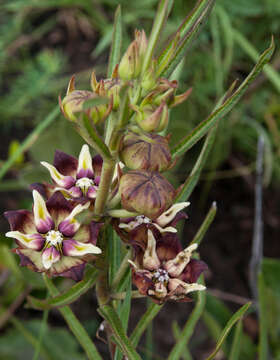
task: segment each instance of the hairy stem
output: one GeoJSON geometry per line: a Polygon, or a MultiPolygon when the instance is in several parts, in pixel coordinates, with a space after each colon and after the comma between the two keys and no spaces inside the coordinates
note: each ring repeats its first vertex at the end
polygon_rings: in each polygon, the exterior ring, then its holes
{"type": "Polygon", "coordinates": [[[103,163],[100,182],[97,192],[97,195],[95,203],[95,214],[100,215],[102,215],[104,211],[105,206],[108,196],[113,176],[116,162],[113,160],[109,159],[105,159],[103,163]]]}

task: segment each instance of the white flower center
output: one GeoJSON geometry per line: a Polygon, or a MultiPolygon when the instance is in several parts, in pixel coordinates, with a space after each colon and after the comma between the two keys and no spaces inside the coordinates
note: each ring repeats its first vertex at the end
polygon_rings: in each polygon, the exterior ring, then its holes
{"type": "Polygon", "coordinates": [[[164,283],[169,281],[169,276],[167,271],[163,269],[159,269],[155,271],[153,275],[153,280],[157,282],[164,283]]]}
{"type": "Polygon", "coordinates": [[[86,177],[82,178],[77,180],[75,185],[81,189],[84,195],[86,195],[87,191],[88,191],[89,187],[94,185],[94,181],[93,180],[86,177]]]}
{"type": "Polygon", "coordinates": [[[143,223],[146,224],[151,223],[151,220],[147,217],[143,215],[139,215],[138,217],[137,215],[135,219],[137,223],[137,226],[143,224],[143,223]]]}
{"type": "Polygon", "coordinates": [[[52,230],[48,232],[46,236],[46,241],[52,245],[55,246],[58,244],[61,244],[63,240],[63,236],[61,232],[53,230],[52,230]]]}

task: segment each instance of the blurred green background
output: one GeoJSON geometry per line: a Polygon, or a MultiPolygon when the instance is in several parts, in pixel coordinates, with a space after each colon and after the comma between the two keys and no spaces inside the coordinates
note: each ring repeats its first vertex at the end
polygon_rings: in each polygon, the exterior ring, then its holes
{"type": "MultiPolygon", "coordinates": [[[[272,61],[250,87],[243,99],[226,118],[221,121],[214,148],[202,176],[202,181],[192,197],[191,221],[184,230],[187,238],[197,229],[211,201],[218,200],[221,210],[201,250],[202,257],[210,266],[209,286],[222,292],[217,298],[209,294],[200,334],[196,337],[192,352],[195,359],[201,359],[213,345],[236,304],[232,299],[226,305],[222,302],[224,293],[236,294],[243,298],[251,297],[248,281],[248,269],[253,229],[255,165],[257,141],[261,134],[264,139],[264,204],[264,255],[275,258],[280,255],[279,232],[280,128],[280,54],[279,47],[280,25],[280,0],[218,0],[207,22],[193,44],[176,76],[180,81],[180,90],[194,88],[189,99],[173,111],[170,122],[171,142],[175,143],[210,113],[215,103],[235,79],[242,80],[249,73],[261,52],[268,47],[272,33],[275,37],[276,51],[272,61]]],[[[123,52],[132,38],[135,27],[150,32],[158,0],[133,1],[129,0],[2,0],[0,4],[0,87],[1,163],[2,177],[0,182],[1,210],[30,207],[30,193],[25,190],[31,182],[44,180],[46,173],[38,161],[52,161],[55,149],[60,149],[77,156],[82,141],[69,124],[57,111],[58,95],[64,95],[71,75],[76,74],[77,88],[89,90],[89,78],[93,69],[99,78],[104,77],[111,39],[114,13],[117,4],[121,4],[123,19],[123,52]],[[25,152],[11,161],[19,146],[35,130],[25,145],[25,152]],[[10,160],[9,171],[3,170],[10,160]],[[51,123],[38,135],[47,122],[51,123]]],[[[0,359],[22,359],[22,350],[26,359],[32,358],[37,345],[36,335],[40,329],[41,313],[23,308],[25,294],[45,295],[40,276],[17,266],[18,260],[8,251],[12,244],[4,235],[9,226],[1,217],[0,270],[0,359]],[[9,314],[15,311],[16,316],[9,314]]],[[[272,358],[280,359],[279,279],[280,267],[278,259],[266,259],[264,265],[267,308],[267,331],[269,335],[269,345],[272,358]]],[[[54,312],[49,318],[49,324],[44,337],[40,359],[85,359],[58,314],[54,312]]],[[[246,319],[241,359],[255,359],[259,333],[257,317],[253,314],[246,319]]],[[[192,9],[197,1],[175,0],[174,7],[162,37],[162,47],[187,13],[192,9]]],[[[89,331],[93,336],[100,320],[92,311],[93,294],[88,294],[73,307],[82,319],[93,318],[85,323],[89,331]]],[[[201,145],[199,143],[177,167],[172,175],[173,182],[178,184],[183,181],[193,165],[201,145]]],[[[170,333],[165,341],[154,333],[157,340],[153,346],[154,353],[160,348],[158,355],[153,357],[147,349],[151,344],[143,342],[142,349],[145,359],[164,359],[172,341],[171,330],[165,329],[170,333]]],[[[221,358],[228,358],[232,337],[224,347],[221,358]]],[[[182,321],[173,308],[174,319],[181,327],[182,321]]],[[[62,289],[68,286],[68,280],[59,282],[62,289]]],[[[184,313],[186,305],[179,307],[184,313]]]]}

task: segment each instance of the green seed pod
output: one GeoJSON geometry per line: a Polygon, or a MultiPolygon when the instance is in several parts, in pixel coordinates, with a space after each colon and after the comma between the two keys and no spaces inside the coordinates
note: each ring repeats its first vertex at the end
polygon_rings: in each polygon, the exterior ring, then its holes
{"type": "Polygon", "coordinates": [[[154,172],[143,171],[137,170],[139,171],[130,171],[123,175],[120,180],[120,186],[119,190],[121,195],[122,207],[129,211],[135,211],[152,219],[154,219],[161,215],[172,203],[175,195],[175,191],[173,187],[161,174],[154,172]]]}
{"type": "Polygon", "coordinates": [[[165,137],[155,134],[144,133],[142,134],[137,134],[130,131],[123,138],[121,142],[121,148],[120,153],[121,161],[124,162],[127,167],[134,170],[163,171],[169,168],[171,164],[171,155],[167,139],[165,137]]]}

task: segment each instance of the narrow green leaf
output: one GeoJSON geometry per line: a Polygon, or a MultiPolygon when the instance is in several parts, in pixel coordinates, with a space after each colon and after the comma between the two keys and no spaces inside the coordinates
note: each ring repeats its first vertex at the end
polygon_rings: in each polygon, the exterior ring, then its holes
{"type": "Polygon", "coordinates": [[[194,329],[198,321],[202,314],[205,304],[206,296],[206,292],[204,291],[199,291],[197,295],[198,296],[198,300],[196,302],[195,307],[188,319],[184,327],[181,332],[179,337],[176,343],[172,349],[168,357],[168,360],[179,360],[183,353],[186,346],[187,346],[188,342],[194,331],[194,329]]]}
{"type": "Polygon", "coordinates": [[[110,78],[116,65],[119,63],[120,59],[121,52],[122,38],[122,22],[121,11],[121,7],[119,4],[118,6],[115,13],[114,20],[114,24],[112,40],[111,48],[110,52],[108,68],[107,73],[107,77],[110,78]]]}
{"type": "Polygon", "coordinates": [[[173,40],[168,44],[166,49],[160,59],[158,76],[169,77],[181,61],[185,55],[187,49],[195,37],[201,29],[209,14],[214,4],[215,0],[200,0],[197,5],[193,11],[183,22],[179,28],[177,33],[181,34],[180,35],[180,40],[176,46],[177,39],[177,35],[175,35],[173,40]],[[172,56],[169,55],[173,52],[172,56]]]}
{"type": "Polygon", "coordinates": [[[126,356],[131,360],[141,360],[141,358],[137,352],[135,350],[131,342],[127,337],[121,321],[117,313],[114,308],[108,305],[104,305],[98,309],[99,314],[107,321],[113,333],[115,341],[125,356],[126,356]]]}
{"type": "MultiPolygon", "coordinates": [[[[237,29],[233,29],[233,33],[235,42],[250,56],[253,61],[257,61],[259,57],[259,53],[258,52],[254,47],[237,29]]],[[[280,75],[271,65],[267,64],[264,68],[263,70],[267,77],[273,85],[278,92],[279,94],[280,92],[280,75]]]]}
{"type": "Polygon", "coordinates": [[[249,302],[241,307],[231,318],[228,322],[223,330],[217,343],[216,347],[214,351],[207,359],[208,360],[214,359],[230,331],[237,321],[239,321],[243,316],[250,306],[252,304],[249,302]]]}
{"type": "Polygon", "coordinates": [[[25,139],[22,143],[13,154],[2,166],[0,170],[0,180],[2,179],[7,172],[14,164],[21,155],[22,154],[30,148],[33,144],[35,142],[39,139],[39,135],[56,119],[60,112],[59,106],[56,106],[48,115],[48,116],[39,123],[35,128],[25,139]]]}
{"type": "Polygon", "coordinates": [[[161,0],[159,4],[153,25],[148,42],[148,46],[146,52],[146,53],[142,67],[142,73],[143,75],[150,65],[152,60],[155,48],[158,43],[163,26],[168,14],[167,12],[168,4],[169,0],[161,0]]]}
{"type": "Polygon", "coordinates": [[[191,244],[196,243],[199,245],[204,236],[215,217],[217,209],[216,202],[213,202],[211,207],[207,214],[207,215],[199,229],[191,242],[191,244]]]}
{"type": "MultiPolygon", "coordinates": [[[[63,307],[59,308],[59,310],[69,327],[72,332],[75,336],[77,340],[85,351],[89,360],[103,360],[99,353],[97,349],[84,328],[78,319],[72,311],[68,305],[63,307]]],[[[61,295],[57,289],[52,282],[47,276],[43,275],[44,280],[47,287],[50,293],[53,297],[61,295]]]]}
{"type": "Polygon", "coordinates": [[[36,309],[49,309],[55,307],[59,307],[68,305],[79,299],[79,297],[88,291],[95,283],[98,275],[98,271],[94,268],[89,268],[85,274],[83,279],[68,290],[62,293],[57,296],[44,300],[38,299],[32,296],[28,296],[27,299],[30,306],[36,309]]]}
{"type": "Polygon", "coordinates": [[[258,352],[259,360],[264,360],[268,359],[268,336],[267,317],[268,305],[266,299],[266,288],[262,271],[260,271],[258,275],[258,284],[259,306],[259,316],[260,332],[258,348],[258,352]]]}
{"type": "MultiPolygon", "coordinates": [[[[181,330],[177,322],[173,322],[172,325],[173,335],[176,341],[176,343],[179,339],[181,332],[181,330]]],[[[190,352],[187,346],[186,345],[182,354],[182,358],[185,360],[192,360],[192,357],[190,352]]]]}
{"type": "MultiPolygon", "coordinates": [[[[200,176],[213,145],[216,135],[218,126],[218,122],[209,132],[206,138],[203,146],[199,156],[189,176],[186,180],[176,197],[175,202],[186,201],[190,196],[192,192],[199,180],[200,176]]],[[[227,98],[231,95],[236,83],[235,80],[226,93],[220,98],[215,107],[214,111],[225,102],[227,98]]]]}
{"type": "Polygon", "coordinates": [[[257,63],[250,73],[234,93],[226,101],[205,120],[198,125],[191,133],[181,140],[178,144],[173,147],[172,152],[173,158],[181,155],[192,147],[198,141],[216,124],[218,120],[225,116],[234,106],[239,100],[246,90],[251,83],[256,77],[262,69],[265,64],[269,61],[274,51],[275,47],[273,38],[272,38],[270,46],[268,49],[266,49],[260,57],[257,63]]]}
{"type": "Polygon", "coordinates": [[[121,242],[116,232],[114,231],[113,230],[112,226],[108,226],[107,229],[108,233],[107,237],[108,241],[109,257],[109,286],[111,286],[113,282],[113,280],[120,266],[120,261],[121,261],[120,257],[121,253],[121,242]]]}
{"type": "Polygon", "coordinates": [[[241,345],[243,333],[242,330],[242,322],[243,321],[239,320],[236,326],[234,336],[233,342],[231,348],[230,354],[229,356],[229,360],[239,360],[239,358],[241,350],[241,345]]]}
{"type": "MultiPolygon", "coordinates": [[[[128,278],[128,284],[126,288],[126,293],[125,298],[122,304],[118,304],[120,305],[120,309],[118,312],[125,332],[127,332],[128,322],[129,322],[129,318],[131,307],[132,290],[131,289],[131,272],[130,275],[128,278]]],[[[118,360],[122,360],[123,355],[119,349],[120,348],[118,348],[115,354],[115,359],[118,360]]]]}
{"type": "Polygon", "coordinates": [[[93,123],[90,122],[90,120],[86,114],[83,113],[81,114],[83,127],[77,126],[77,130],[80,134],[89,144],[91,146],[99,153],[100,153],[102,157],[107,159],[111,159],[111,154],[108,148],[98,133],[93,123]]]}
{"type": "Polygon", "coordinates": [[[163,305],[159,305],[152,303],[147,310],[143,315],[137,324],[132,333],[130,337],[131,343],[136,347],[138,344],[142,335],[145,331],[147,328],[149,324],[155,317],[161,309],[163,305]]]}
{"type": "Polygon", "coordinates": [[[84,101],[83,106],[82,105],[83,110],[86,110],[91,108],[97,106],[105,104],[108,104],[110,100],[106,97],[100,97],[102,96],[90,99],[84,101]]]}

